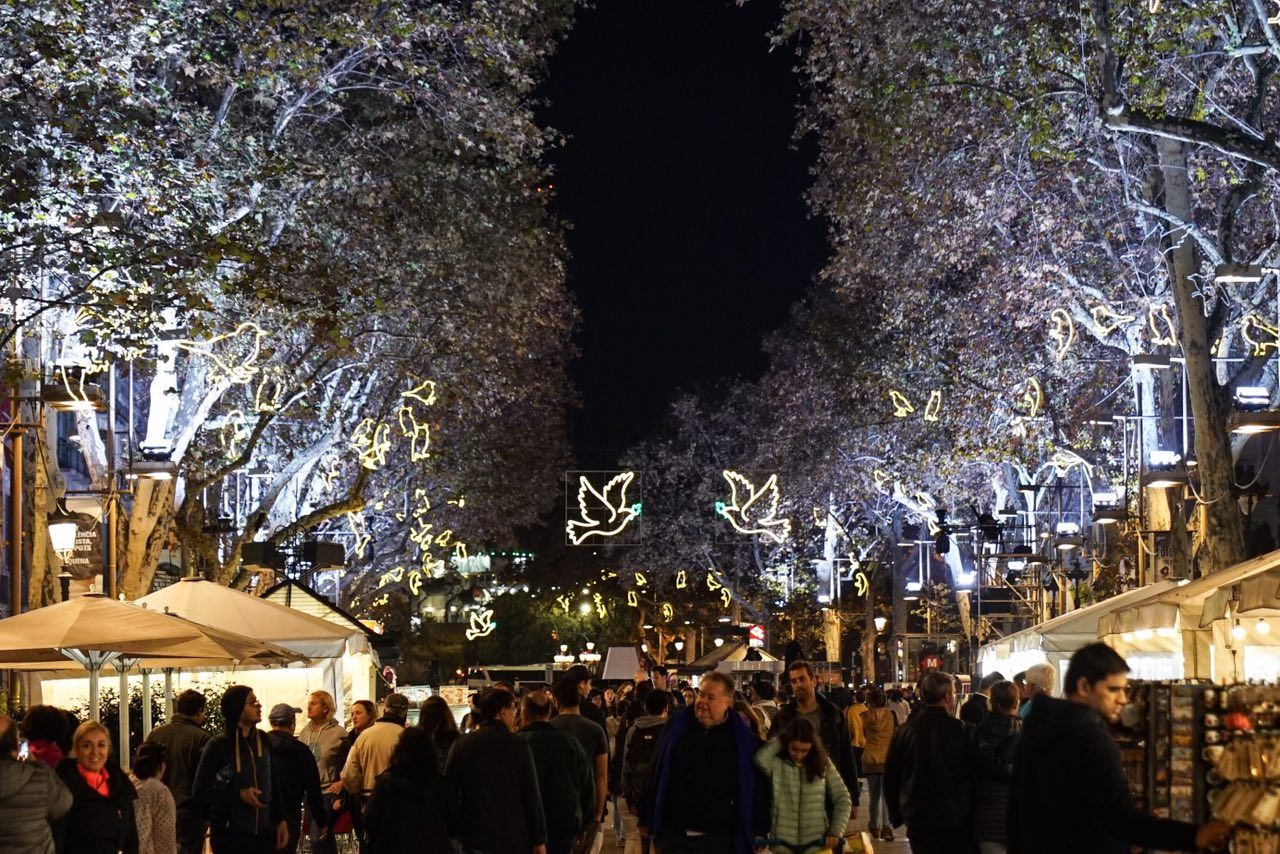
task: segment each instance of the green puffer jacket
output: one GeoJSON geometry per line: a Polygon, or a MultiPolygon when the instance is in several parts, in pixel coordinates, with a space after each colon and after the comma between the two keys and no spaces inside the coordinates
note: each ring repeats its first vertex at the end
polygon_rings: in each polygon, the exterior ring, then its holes
{"type": "MultiPolygon", "coordinates": [[[[772,796],[771,813],[771,837],[794,847],[812,842],[819,851],[826,836],[842,837],[852,809],[851,797],[835,765],[828,758],[824,777],[810,781],[806,769],[796,765],[784,753],[780,741],[775,738],[766,743],[755,755],[755,764],[771,781],[772,796]]],[[[791,854],[792,849],[779,846],[773,850],[779,854],[791,854]]]]}

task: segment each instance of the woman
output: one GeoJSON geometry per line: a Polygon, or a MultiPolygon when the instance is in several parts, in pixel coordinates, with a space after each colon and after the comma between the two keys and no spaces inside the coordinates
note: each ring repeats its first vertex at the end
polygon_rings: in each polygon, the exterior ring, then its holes
{"type": "Polygon", "coordinates": [[[176,810],[175,801],[167,786],[161,782],[166,766],[166,748],[158,742],[144,742],[134,756],[130,776],[137,792],[137,800],[135,804],[135,821],[137,829],[139,854],[177,854],[176,831],[176,810]]]}
{"type": "Polygon", "coordinates": [[[53,706],[43,705],[31,706],[22,720],[20,728],[22,736],[28,743],[28,756],[55,768],[64,757],[64,753],[59,743],[64,740],[68,729],[67,719],[61,710],[53,706]]]}
{"type": "Polygon", "coordinates": [[[460,735],[452,712],[444,698],[439,696],[431,696],[422,703],[417,727],[429,734],[436,756],[438,770],[443,775],[446,759],[453,744],[460,735]]]}
{"type": "Polygon", "coordinates": [[[734,702],[734,710],[748,726],[757,739],[762,743],[768,741],[768,729],[758,711],[744,700],[739,699],[734,702]]]}
{"type": "Polygon", "coordinates": [[[806,718],[796,718],[775,738],[767,742],[755,755],[755,765],[771,780],[771,838],[769,842],[775,854],[797,854],[834,848],[840,841],[852,810],[851,797],[836,768],[828,757],[812,724],[806,718]]]}
{"type": "MultiPolygon", "coordinates": [[[[331,828],[334,824],[334,802],[343,790],[340,776],[345,752],[344,745],[347,733],[335,720],[336,703],[329,691],[317,690],[309,695],[306,711],[308,722],[302,729],[298,739],[311,751],[317,766],[322,794],[329,813],[326,824],[331,828]]],[[[317,823],[308,819],[312,849],[317,854],[330,854],[335,850],[332,834],[321,831],[317,823]]]]}
{"type": "MultiPolygon", "coordinates": [[[[370,700],[356,700],[349,711],[351,730],[341,742],[337,765],[339,771],[345,764],[350,750],[360,733],[372,726],[375,721],[375,706],[370,700]]],[[[357,839],[362,837],[363,827],[361,809],[350,809],[350,816],[357,839]]],[[[349,805],[347,799],[340,786],[339,792],[331,803],[332,814],[336,815],[349,805]]]]}
{"type": "Polygon", "coordinates": [[[875,838],[891,841],[895,838],[888,824],[888,813],[884,795],[883,780],[886,760],[893,732],[897,725],[897,718],[888,705],[885,693],[881,690],[875,689],[868,694],[867,701],[868,710],[862,714],[863,734],[865,744],[862,757],[862,765],[870,798],[868,832],[875,838]],[[885,823],[878,824],[882,815],[885,823]]]}
{"type": "Polygon", "coordinates": [[[1005,854],[1007,847],[1007,833],[1006,824],[1010,793],[1014,755],[1021,732],[1021,721],[1017,714],[1020,692],[1014,682],[1001,681],[990,688],[990,711],[977,728],[977,780],[974,792],[974,836],[981,854],[1005,854]]]}
{"type": "Polygon", "coordinates": [[[71,810],[60,820],[57,836],[59,840],[58,850],[64,854],[139,854],[138,837],[134,814],[137,791],[116,762],[110,759],[111,739],[105,727],[97,721],[88,721],[78,727],[72,739],[72,755],[62,760],[57,767],[56,772],[72,793],[73,803],[71,810]]]}
{"type": "Polygon", "coordinates": [[[364,817],[370,854],[452,854],[454,849],[449,839],[445,782],[439,771],[431,734],[420,727],[410,727],[401,735],[391,756],[388,770],[378,777],[364,817]]]}

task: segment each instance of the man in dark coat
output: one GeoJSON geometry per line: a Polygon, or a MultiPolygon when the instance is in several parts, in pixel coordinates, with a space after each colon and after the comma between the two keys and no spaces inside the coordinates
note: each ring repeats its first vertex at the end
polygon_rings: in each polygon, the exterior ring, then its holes
{"type": "Polygon", "coordinates": [[[477,713],[482,719],[478,729],[459,738],[452,747],[446,763],[445,775],[451,810],[457,824],[462,852],[498,852],[546,854],[547,836],[544,815],[532,753],[526,741],[511,731],[515,718],[515,698],[508,690],[487,687],[476,698],[477,713]]]}
{"type": "Polygon", "coordinates": [[[1119,750],[1105,723],[1116,720],[1127,701],[1127,665],[1123,658],[1106,644],[1094,643],[1077,650],[1070,661],[1065,682],[1066,700],[1057,700],[1044,693],[1035,695],[1015,756],[1009,820],[1009,854],[1063,854],[1087,851],[1093,854],[1125,854],[1134,846],[1170,851],[1221,850],[1225,845],[1229,828],[1217,821],[1201,826],[1152,816],[1136,808],[1122,767],[1119,750]],[[1063,828],[1064,817],[1070,822],[1063,828]]]}
{"type": "Polygon", "coordinates": [[[528,744],[532,753],[545,819],[549,854],[566,854],[573,850],[575,841],[586,827],[594,825],[593,817],[596,807],[596,780],[593,765],[581,743],[571,735],[551,726],[552,700],[543,692],[534,692],[524,698],[522,709],[523,727],[519,734],[528,744]]]}
{"type": "Polygon", "coordinates": [[[976,727],[980,724],[990,711],[990,705],[989,694],[991,687],[1000,682],[1005,681],[1003,675],[998,671],[984,675],[980,680],[977,691],[972,694],[963,704],[960,709],[959,716],[961,720],[976,727]]]}
{"type": "Polygon", "coordinates": [[[283,802],[285,820],[288,827],[288,841],[282,850],[292,854],[296,852],[301,832],[304,800],[314,820],[323,823],[328,815],[320,788],[318,767],[310,750],[296,737],[296,715],[302,709],[286,704],[276,704],[267,716],[271,729],[269,735],[274,769],[283,802]]]}
{"type": "Polygon", "coordinates": [[[226,731],[210,740],[203,751],[193,788],[194,795],[209,811],[213,854],[273,854],[288,843],[288,829],[285,821],[283,796],[277,780],[268,737],[256,728],[262,717],[261,706],[251,688],[238,684],[227,689],[221,701],[226,731]]]}
{"type": "Polygon", "coordinates": [[[905,823],[913,854],[946,854],[966,850],[970,837],[972,788],[974,780],[974,747],[971,727],[952,716],[955,705],[954,681],[950,675],[939,671],[931,671],[920,680],[919,689],[923,706],[894,737],[887,756],[884,778],[884,794],[891,824],[897,828],[905,823]]]}
{"type": "Polygon", "coordinates": [[[732,710],[735,686],[732,678],[715,670],[702,677],[699,693],[692,707],[684,709],[668,721],[651,764],[650,776],[638,810],[638,826],[655,840],[657,849],[665,854],[753,854],[755,836],[767,828],[767,819],[758,808],[762,778],[752,763],[760,744],[747,724],[732,710]]]}
{"type": "Polygon", "coordinates": [[[175,800],[178,854],[200,854],[203,850],[207,824],[199,804],[193,796],[194,779],[204,747],[213,736],[204,727],[207,700],[204,694],[196,690],[188,689],[179,694],[175,701],[175,712],[171,721],[155,728],[148,735],[146,740],[164,745],[166,761],[162,781],[169,789],[175,800]]]}
{"type": "Polygon", "coordinates": [[[18,761],[18,727],[9,717],[0,715],[0,851],[30,854],[54,854],[55,846],[51,825],[68,812],[72,805],[72,794],[50,767],[41,761],[18,761]]]}
{"type": "Polygon", "coordinates": [[[782,707],[773,719],[769,732],[770,737],[775,737],[798,717],[807,718],[821,738],[829,757],[839,772],[852,798],[854,817],[860,802],[860,789],[856,763],[846,719],[841,709],[817,692],[817,683],[811,663],[797,659],[788,666],[788,676],[793,698],[782,707]]]}

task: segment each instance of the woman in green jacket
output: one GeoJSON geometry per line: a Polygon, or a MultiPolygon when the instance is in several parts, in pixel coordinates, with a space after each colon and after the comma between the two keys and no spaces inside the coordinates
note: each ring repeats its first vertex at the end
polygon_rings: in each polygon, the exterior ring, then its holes
{"type": "Polygon", "coordinates": [[[851,797],[834,764],[830,761],[812,724],[804,718],[797,718],[756,753],[755,764],[770,780],[772,791],[770,844],[775,854],[800,854],[834,848],[840,840],[852,810],[851,797]]]}

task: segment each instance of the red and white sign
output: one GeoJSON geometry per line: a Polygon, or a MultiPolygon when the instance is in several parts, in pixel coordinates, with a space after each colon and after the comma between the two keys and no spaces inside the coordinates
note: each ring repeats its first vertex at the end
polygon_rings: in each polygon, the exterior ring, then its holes
{"type": "Polygon", "coordinates": [[[750,647],[763,647],[765,644],[765,629],[763,625],[751,625],[748,629],[748,642],[750,647]]]}

